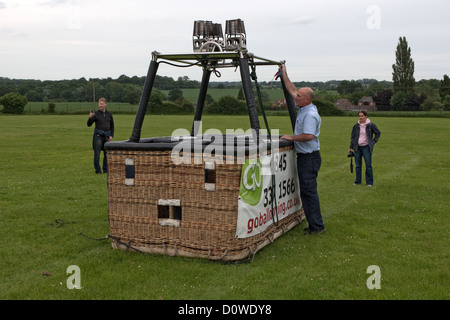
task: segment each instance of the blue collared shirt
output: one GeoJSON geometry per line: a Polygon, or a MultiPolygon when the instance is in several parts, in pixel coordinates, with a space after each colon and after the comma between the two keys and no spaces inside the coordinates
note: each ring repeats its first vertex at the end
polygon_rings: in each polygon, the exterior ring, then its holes
{"type": "Polygon", "coordinates": [[[304,142],[294,142],[295,149],[297,153],[311,153],[320,150],[320,144],[319,139],[321,122],[321,118],[315,105],[311,103],[311,104],[300,109],[297,115],[294,133],[294,135],[307,134],[311,134],[315,136],[312,140],[304,142]]]}

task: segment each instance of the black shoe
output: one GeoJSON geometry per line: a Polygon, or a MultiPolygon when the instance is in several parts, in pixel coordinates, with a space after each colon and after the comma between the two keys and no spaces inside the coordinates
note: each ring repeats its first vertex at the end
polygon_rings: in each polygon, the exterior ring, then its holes
{"type": "Polygon", "coordinates": [[[326,232],[326,229],[324,228],[320,230],[315,230],[313,231],[308,228],[305,228],[304,230],[304,234],[310,235],[314,235],[321,234],[326,232]]]}

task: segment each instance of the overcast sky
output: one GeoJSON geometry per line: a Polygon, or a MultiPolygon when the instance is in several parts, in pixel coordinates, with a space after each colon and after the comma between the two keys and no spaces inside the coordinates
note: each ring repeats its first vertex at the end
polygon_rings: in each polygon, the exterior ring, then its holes
{"type": "MultiPolygon", "coordinates": [[[[258,56],[278,61],[285,60],[288,72],[293,81],[355,80],[365,78],[373,78],[379,80],[392,80],[392,65],[395,61],[395,50],[400,36],[405,36],[411,49],[416,79],[442,79],[444,74],[450,75],[450,0],[409,1],[391,0],[349,0],[345,1],[319,0],[310,1],[292,0],[226,0],[222,1],[172,0],[19,0],[0,0],[0,77],[49,80],[89,78],[116,78],[123,74],[129,76],[145,76],[151,59],[151,51],[165,53],[191,53],[193,25],[195,20],[208,20],[222,24],[224,33],[226,20],[241,18],[245,24],[248,50],[258,56]]],[[[157,74],[176,78],[187,75],[190,79],[201,80],[201,68],[177,68],[161,65],[157,74]]],[[[275,65],[257,68],[258,81],[270,81],[276,71],[275,65]]],[[[211,81],[240,81],[239,73],[232,69],[221,69],[222,78],[211,77],[211,81]]]]}

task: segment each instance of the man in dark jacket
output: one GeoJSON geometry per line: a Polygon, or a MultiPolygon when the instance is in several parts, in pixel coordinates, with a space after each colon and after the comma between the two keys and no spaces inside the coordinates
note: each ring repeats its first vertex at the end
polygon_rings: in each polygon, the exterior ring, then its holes
{"type": "Polygon", "coordinates": [[[362,158],[364,158],[366,168],[365,177],[367,186],[371,187],[373,183],[372,152],[375,144],[378,140],[381,134],[381,133],[375,124],[369,119],[366,111],[359,111],[359,120],[353,127],[351,135],[351,139],[349,153],[353,152],[355,157],[355,164],[356,178],[354,184],[357,185],[362,183],[362,158]]]}
{"type": "Polygon", "coordinates": [[[103,163],[102,170],[103,168],[103,173],[107,173],[108,169],[107,160],[107,153],[104,147],[104,143],[111,141],[114,136],[114,122],[112,114],[106,109],[107,105],[107,102],[105,98],[100,98],[98,103],[99,109],[95,112],[91,110],[87,124],[88,127],[92,126],[93,123],[95,123],[95,127],[93,137],[94,162],[94,166],[96,174],[102,174],[101,168],[99,163],[101,150],[103,150],[104,154],[103,163]]]}

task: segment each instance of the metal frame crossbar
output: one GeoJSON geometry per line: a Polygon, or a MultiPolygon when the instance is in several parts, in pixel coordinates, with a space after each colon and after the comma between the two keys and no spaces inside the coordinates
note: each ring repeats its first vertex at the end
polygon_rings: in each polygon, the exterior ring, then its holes
{"type": "Polygon", "coordinates": [[[285,61],[277,61],[255,56],[253,54],[246,51],[224,52],[202,52],[183,54],[162,54],[156,51],[152,53],[153,60],[165,60],[175,62],[183,63],[189,66],[196,65],[213,64],[215,68],[236,67],[239,63],[239,59],[244,58],[252,59],[254,65],[279,65],[284,64],[285,61]],[[196,61],[196,63],[189,62],[191,61],[196,61]]]}
{"type": "MultiPolygon", "coordinates": [[[[221,68],[232,67],[239,68],[245,97],[250,120],[250,126],[259,138],[260,127],[255,98],[251,81],[252,77],[249,69],[251,65],[254,75],[256,66],[267,65],[282,65],[285,61],[276,61],[256,56],[245,50],[237,50],[230,52],[201,52],[181,54],[162,54],[156,51],[152,52],[152,57],[146,78],[135,120],[133,130],[128,142],[132,142],[139,143],[143,121],[147,110],[148,104],[158,68],[160,63],[164,63],[178,67],[184,67],[199,66],[203,68],[203,73],[200,90],[191,133],[195,137],[198,133],[198,126],[195,126],[201,119],[211,72],[221,76],[216,69],[221,68]]],[[[295,103],[292,97],[286,89],[283,79],[282,82],[283,89],[293,128],[295,123],[295,103]]]]}

